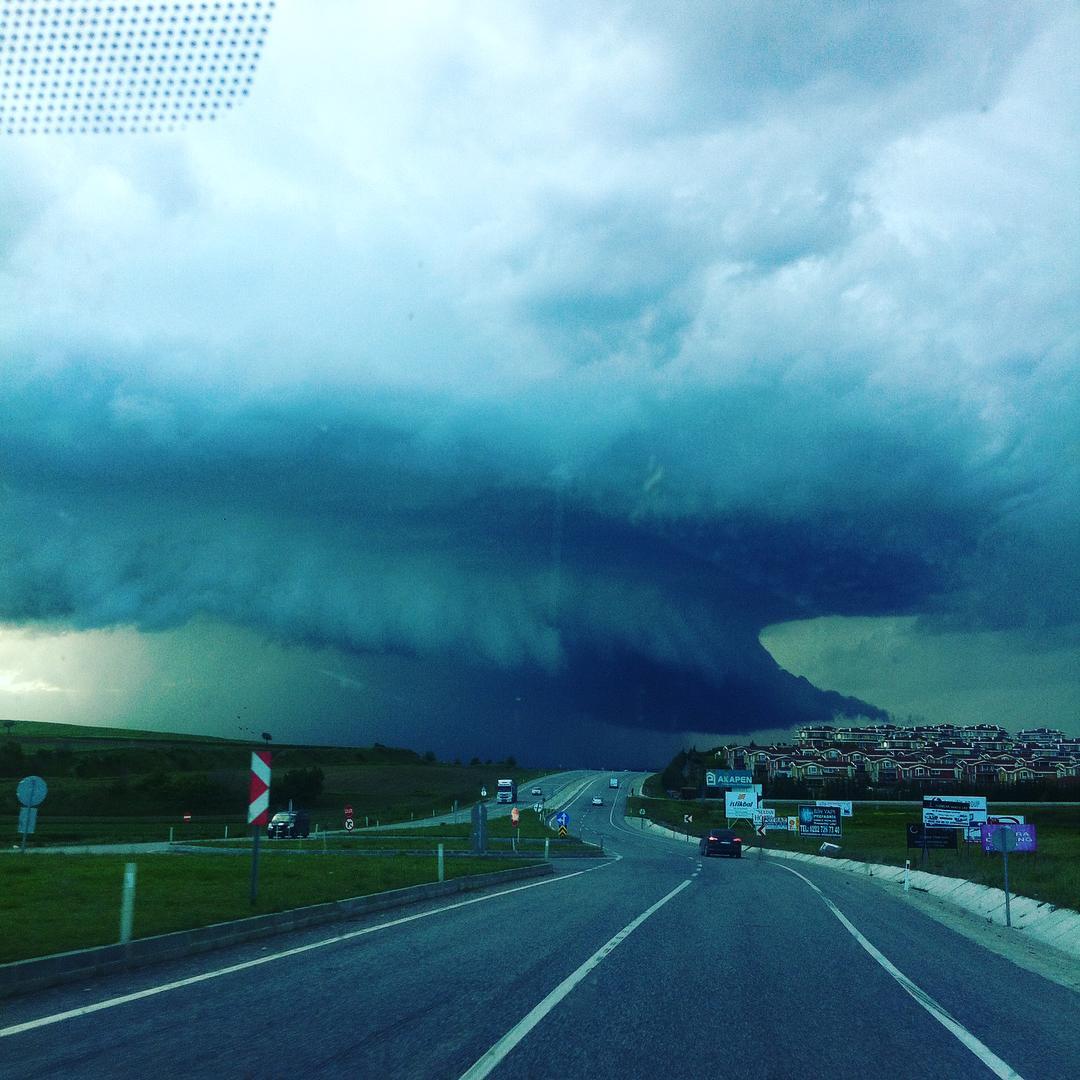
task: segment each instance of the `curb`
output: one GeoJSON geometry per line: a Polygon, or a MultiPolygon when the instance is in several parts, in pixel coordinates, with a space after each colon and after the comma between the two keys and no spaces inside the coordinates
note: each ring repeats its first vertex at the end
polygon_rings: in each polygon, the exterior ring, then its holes
{"type": "MultiPolygon", "coordinates": [[[[646,817],[646,827],[645,832],[663,836],[670,839],[684,843],[689,847],[697,847],[700,842],[700,837],[692,836],[688,841],[686,832],[680,832],[654,823],[646,817]]],[[[631,817],[626,821],[641,820],[640,817],[636,819],[631,817]]]]}
{"type": "MultiPolygon", "coordinates": [[[[1080,912],[1010,893],[1012,929],[1024,931],[1025,935],[1080,960],[1080,912]]],[[[924,871],[910,870],[910,887],[929,893],[1001,926],[1005,926],[1005,895],[1003,890],[960,879],[931,874],[924,871]]],[[[765,855],[806,862],[839,871],[873,877],[903,885],[905,870],[901,867],[822,857],[805,853],[770,849],[760,849],[765,855]]]]}
{"type": "Polygon", "coordinates": [[[551,862],[532,866],[458,878],[300,908],[134,940],[129,943],[100,946],[0,965],[0,999],[70,982],[190,956],[268,936],[399,907],[429,899],[471,891],[518,880],[555,874],[551,862]]]}

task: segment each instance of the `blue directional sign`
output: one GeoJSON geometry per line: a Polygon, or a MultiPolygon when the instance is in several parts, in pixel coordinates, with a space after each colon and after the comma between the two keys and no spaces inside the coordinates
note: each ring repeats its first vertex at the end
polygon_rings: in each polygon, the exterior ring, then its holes
{"type": "Polygon", "coordinates": [[[570,819],[569,814],[565,811],[560,811],[555,817],[556,825],[560,827],[568,827],[570,819]]]}

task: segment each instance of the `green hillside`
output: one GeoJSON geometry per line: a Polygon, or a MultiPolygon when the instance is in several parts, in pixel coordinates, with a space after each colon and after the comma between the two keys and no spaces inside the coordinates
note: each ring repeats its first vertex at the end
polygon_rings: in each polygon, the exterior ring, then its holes
{"type": "MultiPolygon", "coordinates": [[[[15,831],[17,779],[30,773],[42,776],[49,784],[49,795],[39,814],[39,840],[85,839],[90,819],[143,820],[152,825],[157,839],[163,823],[179,823],[190,813],[191,823],[240,824],[246,815],[251,753],[256,744],[201,736],[18,722],[0,725],[0,813],[15,831]]],[[[331,820],[340,819],[343,806],[352,805],[358,820],[407,821],[447,811],[456,801],[464,806],[478,799],[482,786],[492,790],[498,777],[510,776],[522,782],[537,774],[512,762],[439,763],[434,754],[376,744],[368,747],[273,746],[271,807],[285,807],[290,800],[331,820]]]]}

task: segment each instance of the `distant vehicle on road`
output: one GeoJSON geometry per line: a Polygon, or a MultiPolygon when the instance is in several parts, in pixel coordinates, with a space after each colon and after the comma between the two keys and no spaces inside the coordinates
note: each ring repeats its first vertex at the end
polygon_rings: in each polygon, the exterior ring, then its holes
{"type": "Polygon", "coordinates": [[[609,788],[617,789],[619,786],[619,780],[617,776],[612,776],[609,780],[609,788]]]}
{"type": "Polygon", "coordinates": [[[274,815],[267,827],[267,835],[271,838],[290,838],[308,837],[310,832],[310,821],[307,811],[283,811],[274,815]]]}
{"type": "Polygon", "coordinates": [[[538,786],[534,786],[531,790],[530,796],[543,797],[543,793],[542,789],[538,786]]]}
{"type": "Polygon", "coordinates": [[[517,802],[517,787],[516,782],[512,779],[498,779],[497,786],[496,802],[501,804],[506,803],[512,804],[517,802]]]}
{"type": "Polygon", "coordinates": [[[603,806],[603,799],[598,795],[592,797],[591,804],[594,806],[603,806]]]}
{"type": "Polygon", "coordinates": [[[742,840],[731,829],[711,829],[701,839],[699,850],[702,856],[719,855],[741,858],[742,852],[742,840]]]}

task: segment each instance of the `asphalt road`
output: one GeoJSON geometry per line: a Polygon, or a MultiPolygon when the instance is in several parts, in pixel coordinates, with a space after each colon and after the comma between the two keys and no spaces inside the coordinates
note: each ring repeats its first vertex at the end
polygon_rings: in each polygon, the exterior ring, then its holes
{"type": "MultiPolygon", "coordinates": [[[[572,770],[546,775],[523,783],[518,790],[518,810],[524,812],[533,805],[534,799],[529,793],[533,787],[540,787],[544,793],[543,800],[548,809],[558,809],[576,799],[583,783],[594,777],[595,773],[583,770],[572,770]]],[[[468,822],[471,818],[471,805],[462,805],[457,811],[406,821],[389,822],[375,826],[360,827],[356,832],[399,831],[412,825],[424,828],[439,824],[468,822]]],[[[495,802],[494,780],[488,790],[489,797],[483,801],[477,792],[477,800],[485,802],[489,818],[509,815],[514,806],[495,802]]],[[[342,832],[345,830],[327,830],[331,832],[342,832]]]]}
{"type": "Polygon", "coordinates": [[[867,882],[825,870],[792,869],[750,850],[741,860],[700,859],[694,846],[641,832],[620,818],[627,777],[613,806],[606,773],[587,787],[568,809],[573,821],[604,828],[619,859],[567,865],[556,877],[391,912],[370,918],[5,1002],[0,1023],[0,1075],[15,1077],[399,1077],[606,1078],[731,1076],[774,1080],[1022,1077],[1026,1080],[1071,1080],[1080,1074],[1080,996],[986,950],[867,882]],[[606,804],[591,808],[594,791],[606,804]]]}

